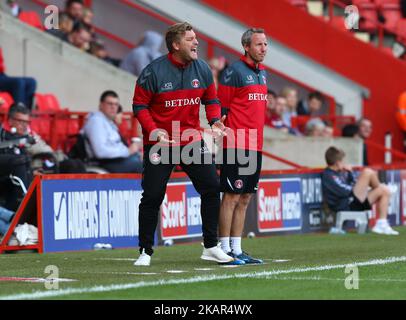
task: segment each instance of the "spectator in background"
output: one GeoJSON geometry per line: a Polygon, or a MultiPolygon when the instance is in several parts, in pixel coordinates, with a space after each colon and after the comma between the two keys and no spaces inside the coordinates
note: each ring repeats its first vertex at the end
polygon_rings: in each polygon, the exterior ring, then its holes
{"type": "Polygon", "coordinates": [[[86,7],[83,9],[82,22],[90,28],[88,29],[93,29],[93,19],[94,15],[93,11],[89,8],[86,7]]]}
{"type": "Polygon", "coordinates": [[[372,133],[372,123],[369,119],[365,118],[361,118],[357,123],[359,128],[358,135],[360,138],[364,140],[363,147],[363,164],[365,166],[369,166],[368,153],[366,142],[364,141],[369,139],[372,133]]]}
{"type": "Polygon", "coordinates": [[[379,213],[379,217],[371,231],[375,233],[389,235],[398,235],[399,233],[391,228],[387,219],[388,209],[391,193],[389,188],[380,182],[376,172],[368,168],[363,169],[356,180],[354,177],[352,167],[344,162],[345,153],[341,150],[334,147],[329,147],[325,154],[325,159],[328,167],[322,172],[322,183],[323,197],[327,203],[330,209],[336,212],[341,211],[364,211],[372,209],[372,205],[376,204],[379,213]]]}
{"type": "Polygon", "coordinates": [[[271,120],[272,116],[272,112],[275,108],[276,102],[276,98],[277,96],[275,92],[269,89],[268,88],[267,95],[267,103],[265,111],[265,124],[268,125],[270,124],[268,124],[271,120]]]}
{"type": "Polygon", "coordinates": [[[22,10],[21,9],[16,0],[1,0],[0,3],[0,9],[1,9],[5,12],[10,14],[15,17],[18,17],[22,10]]]}
{"type": "Polygon", "coordinates": [[[275,99],[275,105],[273,109],[272,109],[270,113],[271,113],[270,117],[265,119],[265,124],[273,128],[285,133],[289,133],[290,128],[286,126],[282,119],[282,115],[285,110],[287,107],[287,103],[285,98],[281,96],[280,96],[275,99]]]}
{"type": "Polygon", "coordinates": [[[73,21],[68,14],[64,13],[60,13],[59,16],[59,29],[49,29],[45,31],[48,32],[48,33],[62,40],[67,37],[68,34],[72,31],[73,27],[73,21]]]}
{"type": "Polygon", "coordinates": [[[323,137],[326,131],[326,124],[319,118],[312,118],[306,123],[305,128],[305,132],[306,136],[313,137],[323,137]]]}
{"type": "Polygon", "coordinates": [[[322,134],[322,137],[328,138],[332,138],[334,135],[334,129],[331,125],[327,124],[326,124],[322,134]]]}
{"type": "Polygon", "coordinates": [[[15,214],[15,212],[14,212],[2,207],[0,207],[0,236],[4,236],[6,234],[8,229],[15,214]]]}
{"type": "Polygon", "coordinates": [[[81,22],[83,18],[83,14],[84,8],[83,0],[67,0],[65,4],[65,11],[70,17],[73,21],[74,25],[77,23],[81,22]]]}
{"type": "Polygon", "coordinates": [[[291,118],[297,116],[297,115],[298,93],[296,89],[292,87],[287,87],[283,88],[280,95],[286,99],[287,103],[287,110],[283,113],[282,118],[284,122],[288,127],[292,127],[291,120],[291,118]]]}
{"type": "Polygon", "coordinates": [[[84,51],[88,51],[90,48],[90,43],[92,39],[92,35],[91,32],[86,25],[80,22],[75,24],[71,32],[64,37],[63,36],[63,40],[69,43],[79,49],[84,51]]]}
{"type": "Polygon", "coordinates": [[[104,61],[117,67],[119,67],[121,60],[119,59],[113,58],[109,56],[107,51],[102,41],[101,40],[91,41],[90,46],[89,53],[98,58],[104,61]]]}
{"type": "Polygon", "coordinates": [[[210,59],[208,63],[213,75],[213,78],[216,88],[218,88],[219,79],[220,79],[222,73],[227,67],[227,62],[225,58],[226,57],[221,56],[219,57],[215,57],[211,59],[210,59]]]}
{"type": "Polygon", "coordinates": [[[134,143],[128,146],[120,134],[117,125],[114,121],[116,117],[119,107],[119,98],[116,92],[112,91],[105,91],[101,96],[100,100],[99,111],[90,114],[86,123],[82,131],[85,137],[86,145],[86,149],[90,159],[96,159],[103,168],[113,173],[131,173],[142,172],[142,161],[140,153],[140,144],[134,143]]]}
{"type": "Polygon", "coordinates": [[[345,137],[349,137],[353,138],[358,136],[359,128],[358,124],[354,123],[356,124],[349,124],[345,125],[342,129],[342,136],[345,137]]]}
{"type": "Polygon", "coordinates": [[[34,175],[44,173],[84,173],[85,171],[84,166],[81,167],[77,160],[66,159],[68,157],[59,157],[54,151],[42,138],[39,134],[31,130],[30,125],[30,111],[27,107],[20,103],[18,104],[14,104],[10,107],[7,118],[3,125],[4,134],[14,138],[19,137],[28,136],[32,138],[32,142],[24,148],[24,152],[31,157],[31,165],[34,175]],[[68,172],[64,171],[63,168],[68,168],[68,172]],[[79,168],[76,170],[72,169],[72,167],[79,168]]]}
{"type": "Polygon", "coordinates": [[[5,64],[2,53],[2,49],[0,46],[0,91],[4,91],[10,93],[15,103],[22,103],[27,106],[31,109],[33,108],[33,101],[36,89],[37,84],[35,79],[28,77],[13,77],[6,75],[5,70],[5,64]]]}
{"type": "Polygon", "coordinates": [[[162,44],[163,40],[163,36],[155,31],[146,31],[143,38],[138,46],[131,51],[127,56],[125,56],[121,63],[120,68],[129,72],[133,74],[138,77],[143,69],[150,63],[154,60],[161,56],[160,48],[162,44]]]}
{"type": "Polygon", "coordinates": [[[320,92],[316,91],[312,92],[310,92],[307,99],[306,100],[302,100],[298,103],[297,110],[297,114],[300,115],[306,115],[313,116],[318,115],[321,108],[323,104],[323,98],[320,92]]]}

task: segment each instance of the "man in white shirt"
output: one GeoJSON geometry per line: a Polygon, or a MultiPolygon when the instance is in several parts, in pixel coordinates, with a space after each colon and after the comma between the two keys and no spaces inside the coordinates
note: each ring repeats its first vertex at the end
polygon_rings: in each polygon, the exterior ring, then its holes
{"type": "Polygon", "coordinates": [[[117,114],[119,106],[119,98],[116,92],[112,91],[105,91],[101,96],[100,100],[99,111],[90,114],[88,119],[82,131],[85,137],[86,145],[86,151],[89,157],[98,161],[101,166],[111,173],[137,173],[142,172],[142,160],[140,154],[140,148],[138,144],[133,143],[128,147],[120,134],[114,119],[117,114]]]}

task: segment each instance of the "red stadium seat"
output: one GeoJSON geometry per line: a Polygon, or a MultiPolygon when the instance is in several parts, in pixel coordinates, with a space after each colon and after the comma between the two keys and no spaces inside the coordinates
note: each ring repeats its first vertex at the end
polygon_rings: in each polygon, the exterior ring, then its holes
{"type": "Polygon", "coordinates": [[[381,11],[380,9],[382,15],[385,19],[385,27],[391,30],[395,31],[397,24],[397,23],[402,17],[402,16],[399,3],[398,4],[390,3],[385,3],[387,4],[382,4],[381,9],[381,11]]]}
{"type": "Polygon", "coordinates": [[[386,47],[380,47],[381,50],[385,53],[393,57],[394,57],[393,51],[392,48],[386,47]]]}
{"type": "Polygon", "coordinates": [[[297,7],[305,11],[308,11],[307,5],[307,1],[305,0],[289,0],[289,1],[292,5],[297,7]]]}
{"type": "Polygon", "coordinates": [[[380,9],[383,5],[390,4],[395,4],[399,5],[400,3],[400,1],[398,0],[373,0],[373,1],[380,9]]]}
{"type": "Polygon", "coordinates": [[[360,20],[360,21],[359,25],[360,29],[368,32],[374,32],[377,30],[378,24],[378,16],[377,7],[374,3],[366,2],[361,2],[360,0],[360,3],[356,4],[359,10],[360,20]]]}
{"type": "Polygon", "coordinates": [[[0,107],[0,111],[3,111],[8,112],[8,111],[10,107],[14,102],[13,98],[12,97],[9,93],[5,92],[0,92],[0,100],[3,100],[4,102],[0,107]]]}
{"type": "Polygon", "coordinates": [[[406,43],[406,19],[400,19],[397,24],[396,28],[397,40],[401,42],[406,43]]]}
{"type": "Polygon", "coordinates": [[[344,31],[348,31],[348,30],[345,24],[345,18],[342,16],[332,16],[330,22],[333,26],[344,31]]]}
{"type": "Polygon", "coordinates": [[[40,17],[36,12],[31,11],[27,11],[25,12],[21,12],[19,16],[18,15],[19,20],[35,28],[42,30],[42,31],[45,30],[40,17]]]}
{"type": "Polygon", "coordinates": [[[40,111],[60,111],[61,107],[59,102],[57,98],[52,94],[41,94],[37,93],[35,94],[37,109],[40,111]]]}

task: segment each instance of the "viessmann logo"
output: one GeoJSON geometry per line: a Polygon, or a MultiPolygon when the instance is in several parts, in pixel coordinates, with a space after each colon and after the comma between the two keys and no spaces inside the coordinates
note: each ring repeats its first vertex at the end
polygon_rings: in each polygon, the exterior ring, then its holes
{"type": "Polygon", "coordinates": [[[300,230],[302,223],[301,213],[302,209],[301,190],[301,183],[300,179],[284,179],[270,180],[261,180],[259,183],[257,203],[258,217],[258,228],[260,232],[284,231],[291,230],[300,230]]]}

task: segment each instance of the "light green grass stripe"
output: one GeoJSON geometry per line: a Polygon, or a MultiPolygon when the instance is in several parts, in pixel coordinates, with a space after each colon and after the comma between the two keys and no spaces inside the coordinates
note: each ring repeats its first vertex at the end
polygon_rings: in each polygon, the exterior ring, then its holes
{"type": "Polygon", "coordinates": [[[302,273],[317,271],[324,271],[344,268],[348,266],[369,266],[382,265],[406,261],[406,256],[400,256],[398,257],[389,257],[382,259],[375,259],[362,262],[355,262],[344,264],[330,265],[326,265],[310,267],[300,267],[282,270],[274,270],[258,272],[242,273],[219,275],[211,275],[177,279],[153,281],[148,282],[144,281],[133,283],[104,286],[99,286],[80,288],[68,288],[59,290],[37,291],[30,293],[26,293],[4,296],[0,296],[0,300],[12,300],[35,299],[59,297],[74,294],[93,293],[117,291],[131,289],[135,289],[145,287],[150,287],[168,285],[187,284],[204,282],[230,279],[253,278],[261,278],[283,274],[302,273]]]}

